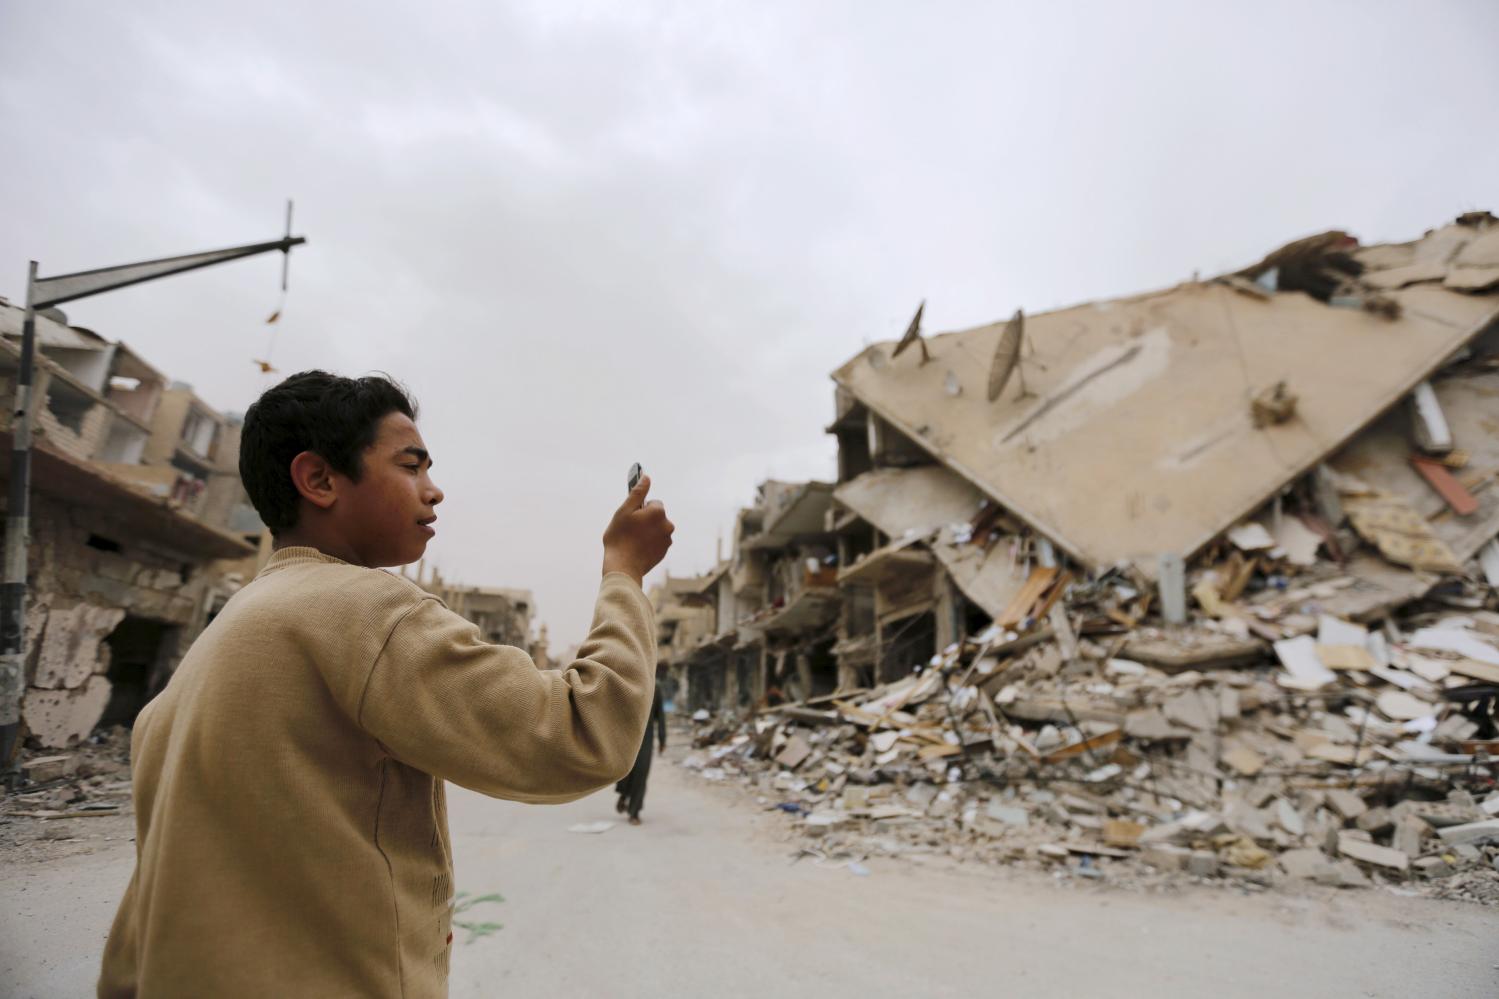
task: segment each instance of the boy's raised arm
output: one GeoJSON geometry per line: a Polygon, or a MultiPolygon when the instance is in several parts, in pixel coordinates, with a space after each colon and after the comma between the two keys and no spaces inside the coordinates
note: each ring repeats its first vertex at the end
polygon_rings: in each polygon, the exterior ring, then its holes
{"type": "Polygon", "coordinates": [[[401,762],[491,796],[531,802],[558,802],[580,797],[622,777],[633,764],[651,707],[656,654],[653,611],[635,579],[617,571],[603,578],[592,627],[575,661],[558,670],[538,670],[524,650],[482,642],[476,627],[433,599],[424,599],[399,622],[372,669],[358,709],[358,721],[401,762]]]}
{"type": "Polygon", "coordinates": [[[575,661],[560,670],[539,671],[523,650],[484,643],[475,627],[433,599],[423,599],[398,622],[373,665],[356,708],[358,722],[402,762],[434,775],[493,796],[533,802],[556,802],[579,797],[622,777],[632,766],[651,710],[656,660],[654,613],[640,583],[670,547],[673,527],[659,503],[646,503],[651,480],[642,478],[615,513],[603,537],[604,572],[591,629],[575,661]]]}

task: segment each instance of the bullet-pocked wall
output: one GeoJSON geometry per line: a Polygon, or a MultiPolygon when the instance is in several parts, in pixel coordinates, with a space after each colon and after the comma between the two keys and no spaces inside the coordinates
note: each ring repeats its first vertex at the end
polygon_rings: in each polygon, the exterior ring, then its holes
{"type": "Polygon", "coordinates": [[[43,747],[65,747],[86,737],[101,720],[129,725],[145,702],[164,685],[193,635],[201,628],[207,588],[212,584],[206,559],[146,541],[123,519],[40,496],[32,511],[29,592],[26,620],[27,680],[22,715],[30,737],[43,747]]]}

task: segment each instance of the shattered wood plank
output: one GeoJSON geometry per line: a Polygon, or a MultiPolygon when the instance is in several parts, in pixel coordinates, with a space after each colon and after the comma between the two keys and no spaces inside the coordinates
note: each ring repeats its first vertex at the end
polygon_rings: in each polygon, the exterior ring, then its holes
{"type": "Polygon", "coordinates": [[[22,810],[3,813],[9,816],[29,817],[47,820],[79,818],[86,818],[117,815],[121,812],[117,805],[105,808],[95,808],[64,811],[42,810],[22,810]]]}
{"type": "Polygon", "coordinates": [[[1459,660],[1451,661],[1443,660],[1452,673],[1485,682],[1499,684],[1499,666],[1492,665],[1465,658],[1459,660]]]}
{"type": "Polygon", "coordinates": [[[834,704],[836,709],[846,720],[865,727],[874,727],[881,723],[882,715],[868,711],[843,701],[835,701],[834,704]]]}
{"type": "Polygon", "coordinates": [[[1013,629],[1027,618],[1033,616],[1031,611],[1057,577],[1059,570],[1056,568],[1038,567],[1033,569],[1024,586],[996,622],[1002,628],[1013,629]]]}
{"type": "Polygon", "coordinates": [[[1019,637],[1009,642],[994,646],[989,651],[990,655],[1000,658],[1014,655],[1054,638],[1054,630],[1048,626],[1019,637]]]}
{"type": "Polygon", "coordinates": [[[1183,672],[1189,669],[1225,669],[1255,663],[1265,658],[1269,650],[1265,642],[1254,638],[1240,639],[1225,635],[1205,634],[1193,634],[1191,644],[1169,635],[1153,636],[1131,636],[1123,648],[1124,657],[1149,664],[1169,673],[1183,672]]]}
{"type": "Polygon", "coordinates": [[[1061,571],[1050,588],[1045,593],[1041,601],[1033,612],[1032,617],[1038,619],[1046,617],[1058,602],[1072,581],[1072,575],[1065,571],[1061,571]]]}
{"type": "Polygon", "coordinates": [[[1222,594],[1222,598],[1225,602],[1230,603],[1236,602],[1243,593],[1259,566],[1259,559],[1254,556],[1243,560],[1231,577],[1222,594]]]}
{"type": "Polygon", "coordinates": [[[799,705],[781,705],[769,709],[768,713],[777,714],[785,718],[799,723],[819,726],[826,725],[837,725],[840,721],[837,711],[826,712],[813,710],[799,705]]]}
{"type": "Polygon", "coordinates": [[[1442,462],[1420,455],[1411,455],[1409,459],[1412,466],[1442,498],[1457,516],[1468,516],[1480,509],[1478,501],[1454,476],[1442,462]]]}
{"type": "Polygon", "coordinates": [[[823,704],[830,704],[836,700],[847,699],[871,693],[870,688],[855,688],[855,689],[840,691],[807,699],[801,702],[801,706],[809,708],[823,704]]]}
{"type": "Polygon", "coordinates": [[[1063,747],[1045,754],[1042,758],[1042,762],[1053,763],[1115,744],[1122,740],[1123,732],[1117,729],[1112,731],[1103,733],[1063,747]]]}
{"type": "Polygon", "coordinates": [[[1116,708],[1096,706],[1087,702],[1064,701],[1059,698],[1024,696],[1002,707],[1006,715],[1031,722],[1057,722],[1068,723],[1073,718],[1084,721],[1099,721],[1122,727],[1124,723],[1124,713],[1116,708]]]}
{"type": "Polygon", "coordinates": [[[1130,852],[1122,849],[1094,844],[1069,844],[1059,844],[1070,853],[1077,855],[1102,856],[1113,859],[1125,859],[1131,856],[1130,852]]]}
{"type": "Polygon", "coordinates": [[[939,745],[932,745],[925,747],[918,751],[918,759],[923,762],[959,755],[963,752],[963,746],[944,743],[939,745]]]}

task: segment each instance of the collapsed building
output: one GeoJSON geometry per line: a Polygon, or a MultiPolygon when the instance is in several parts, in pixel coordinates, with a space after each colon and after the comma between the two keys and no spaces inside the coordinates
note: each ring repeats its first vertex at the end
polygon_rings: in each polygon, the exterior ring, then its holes
{"type": "MultiPolygon", "coordinates": [[[[57,309],[35,317],[37,339],[28,594],[25,622],[25,687],[22,718],[29,739],[43,747],[64,747],[85,738],[97,725],[127,724],[165,682],[195,636],[256,568],[265,532],[243,492],[238,475],[238,423],[201,402],[188,386],[172,383],[127,346],[68,323],[57,309]]],[[[8,451],[14,410],[23,311],[0,299],[0,431],[8,451]]]]}
{"type": "Polygon", "coordinates": [[[1278,851],[1320,878],[1350,882],[1364,869],[1450,871],[1496,841],[1493,703],[1499,692],[1499,300],[1499,221],[1473,212],[1410,243],[1364,246],[1341,231],[1295,242],[1236,274],[925,338],[916,319],[901,341],[872,344],[834,372],[838,482],[776,487],[740,517],[733,556],[678,601],[713,605],[716,625],[693,649],[670,648],[674,669],[697,673],[705,773],[736,772],[787,799],[817,828],[870,828],[919,819],[974,843],[1016,841],[1016,826],[1032,826],[1026,855],[1096,859],[1155,844],[1155,861],[1212,867],[1260,868],[1278,851]],[[824,497],[821,523],[810,517],[760,542],[790,495],[824,497]]]}

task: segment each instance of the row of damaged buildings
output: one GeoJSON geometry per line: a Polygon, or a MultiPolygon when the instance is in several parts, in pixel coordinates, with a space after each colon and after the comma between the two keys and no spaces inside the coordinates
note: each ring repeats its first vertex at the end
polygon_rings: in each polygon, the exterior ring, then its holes
{"type": "Polygon", "coordinates": [[[738,518],[731,555],[705,574],[656,587],[662,658],[699,726],[691,765],[710,778],[752,781],[828,848],[859,854],[935,849],[1066,866],[1088,877],[1141,858],[1158,871],[1310,878],[1349,886],[1379,876],[1441,878],[1499,863],[1499,375],[1499,219],[1470,212],[1407,243],[1364,246],[1342,231],[1296,240],[1236,274],[925,338],[916,319],[902,340],[871,345],[835,371],[836,483],[766,483],[738,518]]]}
{"type": "MultiPolygon", "coordinates": [[[[166,680],[193,638],[256,570],[268,550],[268,538],[240,483],[238,471],[239,422],[201,400],[188,384],[171,381],[130,347],[69,323],[58,309],[37,315],[28,598],[25,621],[26,677],[22,719],[30,740],[43,747],[64,747],[86,737],[98,725],[127,724],[166,680]]],[[[9,447],[24,310],[0,299],[0,433],[9,447]]]]}
{"type": "MultiPolygon", "coordinates": [[[[29,566],[23,720],[30,743],[43,749],[65,748],[87,738],[95,728],[130,724],[142,706],[164,686],[193,640],[269,557],[272,541],[244,491],[238,470],[240,419],[212,408],[186,384],[170,380],[123,342],[113,342],[53,311],[38,315],[29,566]]],[[[520,646],[544,664],[547,655],[545,625],[535,634],[535,600],[528,590],[457,585],[422,564],[413,580],[477,626],[485,641],[520,646]]],[[[9,440],[24,311],[0,299],[0,434],[9,440]]]]}

